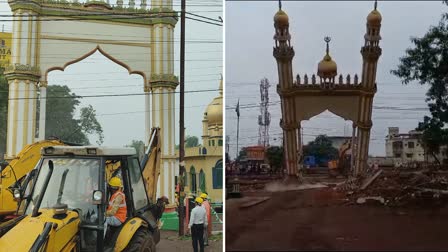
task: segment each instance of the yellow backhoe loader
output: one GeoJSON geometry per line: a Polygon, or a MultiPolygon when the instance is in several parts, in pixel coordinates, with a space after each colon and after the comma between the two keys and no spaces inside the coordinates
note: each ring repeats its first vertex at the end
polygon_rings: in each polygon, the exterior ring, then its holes
{"type": "Polygon", "coordinates": [[[9,163],[5,162],[0,164],[0,221],[4,218],[14,214],[17,208],[17,202],[14,198],[13,194],[15,189],[20,187],[28,173],[35,168],[41,157],[40,149],[50,146],[71,145],[55,139],[53,140],[44,140],[28,145],[13,159],[9,163]]]}
{"type": "Polygon", "coordinates": [[[329,173],[330,177],[335,177],[339,174],[347,177],[349,175],[351,167],[351,159],[352,145],[351,140],[347,140],[347,141],[343,143],[340,147],[338,151],[338,158],[339,159],[328,162],[329,173]]]}
{"type": "Polygon", "coordinates": [[[20,189],[16,189],[14,195],[20,200],[19,209],[25,213],[14,219],[4,223],[0,227],[0,251],[155,251],[156,245],[160,239],[159,222],[165,207],[169,202],[165,196],[156,200],[157,181],[159,174],[160,146],[159,129],[152,129],[151,139],[144,159],[140,163],[134,148],[116,148],[81,146],[54,146],[44,147],[41,152],[42,156],[36,168],[29,175],[20,189]],[[106,184],[113,175],[121,178],[123,185],[122,191],[125,195],[127,211],[126,221],[120,227],[109,227],[105,225],[105,216],[110,194],[106,184]]]}

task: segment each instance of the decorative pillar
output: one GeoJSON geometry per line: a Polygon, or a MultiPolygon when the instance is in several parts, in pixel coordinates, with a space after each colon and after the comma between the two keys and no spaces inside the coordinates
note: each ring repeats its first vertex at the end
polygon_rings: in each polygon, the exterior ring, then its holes
{"type": "Polygon", "coordinates": [[[291,37],[289,33],[289,17],[281,8],[281,2],[280,2],[278,11],[274,17],[274,21],[275,33],[274,37],[275,45],[273,49],[273,56],[276,58],[278,70],[279,83],[277,89],[281,99],[282,118],[280,124],[283,130],[284,163],[286,167],[287,176],[297,176],[299,168],[298,157],[298,123],[295,119],[294,97],[282,95],[286,92],[293,86],[292,61],[295,53],[290,43],[291,37]]]}
{"type": "Polygon", "coordinates": [[[35,8],[36,3],[29,2],[19,6],[13,3],[9,3],[16,20],[13,24],[12,47],[12,64],[6,68],[4,73],[9,85],[8,117],[7,134],[7,148],[5,158],[9,160],[13,158],[27,145],[33,143],[35,139],[36,117],[37,90],[40,77],[40,70],[38,66],[38,51],[37,44],[38,24],[38,17],[36,12],[30,10],[32,4],[35,8]]]}
{"type": "MultiPolygon", "coordinates": [[[[174,74],[174,31],[175,25],[166,22],[163,18],[155,20],[151,30],[151,38],[152,42],[151,53],[151,75],[148,84],[152,92],[152,127],[160,127],[162,144],[161,145],[161,167],[157,190],[157,197],[162,196],[167,196],[170,202],[175,202],[175,175],[178,174],[178,160],[175,151],[175,92],[178,85],[178,79],[174,74]]],[[[151,0],[151,12],[155,13],[162,12],[161,15],[166,16],[168,11],[172,11],[172,0],[151,0]]]]}
{"type": "Polygon", "coordinates": [[[365,43],[361,49],[361,53],[363,58],[362,81],[361,86],[366,91],[360,98],[360,103],[359,105],[360,109],[358,117],[358,135],[357,144],[358,142],[356,153],[355,175],[362,175],[367,169],[367,161],[369,149],[370,132],[372,125],[372,120],[371,122],[373,98],[376,91],[376,82],[377,62],[383,50],[379,47],[379,41],[381,40],[380,31],[382,18],[377,9],[377,3],[375,0],[374,10],[369,13],[366,26],[365,43]]]}
{"type": "Polygon", "coordinates": [[[39,125],[38,140],[44,140],[46,136],[45,135],[46,115],[46,108],[47,94],[47,90],[48,82],[46,81],[41,81],[39,82],[40,92],[40,102],[39,121],[39,125]]]}

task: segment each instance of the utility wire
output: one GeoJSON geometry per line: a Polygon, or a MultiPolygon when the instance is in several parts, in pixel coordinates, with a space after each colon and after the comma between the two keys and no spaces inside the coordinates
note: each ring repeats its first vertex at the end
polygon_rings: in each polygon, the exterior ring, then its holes
{"type": "MultiPolygon", "coordinates": [[[[54,97],[48,97],[48,96],[44,98],[42,97],[38,98],[28,97],[29,98],[24,97],[12,98],[8,98],[8,100],[24,100],[45,99],[69,99],[78,98],[109,97],[115,97],[134,96],[138,96],[150,94],[170,94],[181,93],[177,91],[173,91],[171,92],[162,92],[142,93],[138,93],[118,94],[110,94],[90,95],[85,95],[83,96],[79,95],[54,97]]],[[[219,91],[219,89],[207,89],[203,90],[195,90],[185,91],[185,93],[195,93],[212,92],[219,91]]]]}

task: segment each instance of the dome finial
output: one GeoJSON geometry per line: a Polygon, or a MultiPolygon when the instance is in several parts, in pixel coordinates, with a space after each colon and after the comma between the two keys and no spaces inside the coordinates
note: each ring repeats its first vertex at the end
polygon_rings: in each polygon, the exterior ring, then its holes
{"type": "Polygon", "coordinates": [[[374,10],[378,9],[377,8],[377,0],[375,0],[374,5],[374,10]]]}
{"type": "Polygon", "coordinates": [[[331,41],[331,37],[327,36],[323,38],[325,39],[324,40],[326,43],[326,54],[329,55],[329,42],[331,41]]]}
{"type": "Polygon", "coordinates": [[[281,0],[279,0],[279,10],[283,9],[282,8],[281,0]]]}

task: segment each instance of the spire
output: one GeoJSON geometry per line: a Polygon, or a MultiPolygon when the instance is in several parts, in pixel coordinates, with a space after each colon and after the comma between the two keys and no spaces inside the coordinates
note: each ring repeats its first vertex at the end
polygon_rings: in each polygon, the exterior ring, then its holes
{"type": "MultiPolygon", "coordinates": [[[[374,10],[378,9],[377,8],[377,0],[375,0],[374,5],[374,10]]],[[[281,0],[279,0],[279,1],[280,1],[281,0]]]]}
{"type": "Polygon", "coordinates": [[[282,8],[281,0],[279,0],[279,10],[283,9],[282,8]]]}
{"type": "Polygon", "coordinates": [[[324,40],[326,43],[326,55],[329,55],[329,43],[331,40],[332,39],[328,36],[327,36],[323,38],[325,39],[324,40]]]}

